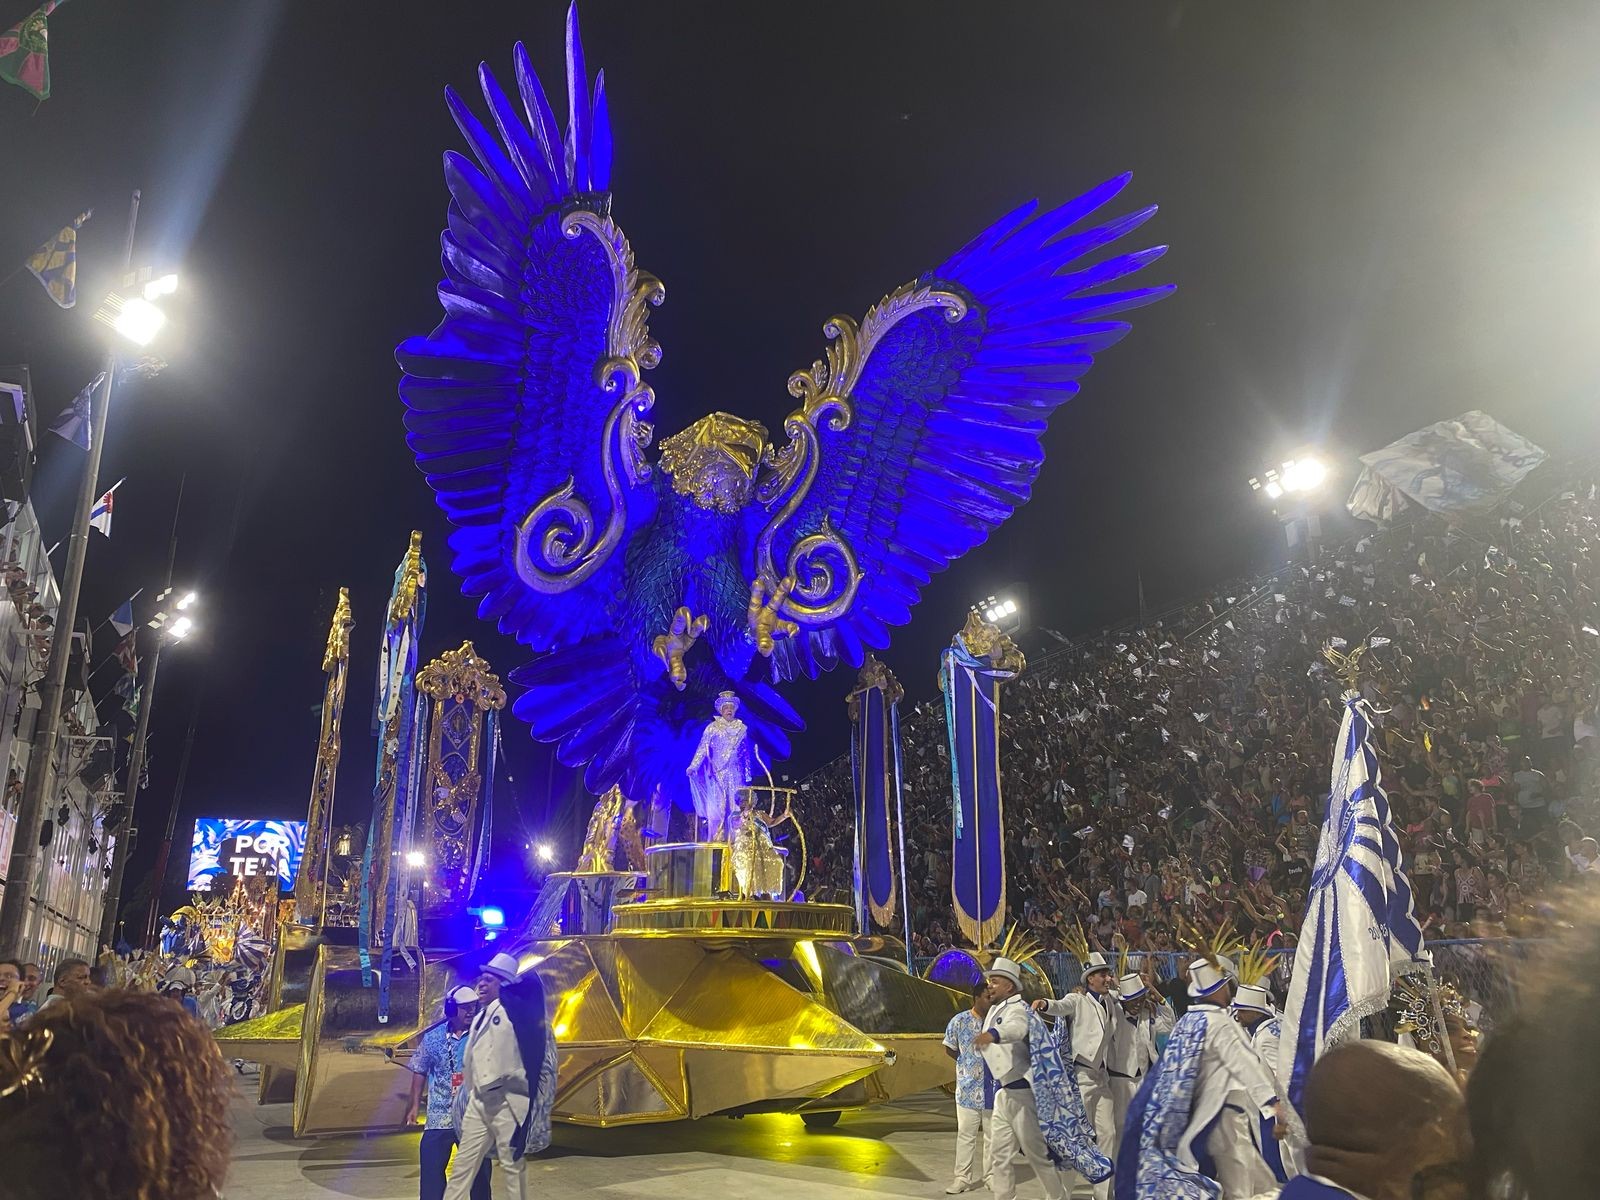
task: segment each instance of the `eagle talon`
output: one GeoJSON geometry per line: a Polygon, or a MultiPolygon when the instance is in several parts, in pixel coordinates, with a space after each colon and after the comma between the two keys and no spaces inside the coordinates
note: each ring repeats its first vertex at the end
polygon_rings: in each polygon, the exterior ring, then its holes
{"type": "Polygon", "coordinates": [[[683,658],[709,626],[709,618],[704,615],[695,617],[687,606],[680,606],[674,614],[668,633],[656,637],[652,645],[653,652],[662,661],[675,688],[680,691],[685,690],[687,674],[683,658]]]}
{"type": "Polygon", "coordinates": [[[774,650],[776,637],[793,637],[800,631],[797,623],[783,619],[780,615],[782,608],[796,581],[791,577],[783,580],[774,588],[770,598],[766,598],[766,585],[762,578],[758,577],[752,582],[748,612],[748,623],[759,653],[764,657],[770,657],[774,650]]]}

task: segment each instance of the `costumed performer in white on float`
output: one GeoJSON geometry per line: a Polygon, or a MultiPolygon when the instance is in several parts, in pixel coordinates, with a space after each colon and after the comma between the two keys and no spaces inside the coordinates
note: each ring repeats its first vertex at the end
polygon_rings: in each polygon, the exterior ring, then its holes
{"type": "MultiPolygon", "coordinates": [[[[1117,1121],[1107,1068],[1120,1015],[1113,989],[1114,972],[1101,952],[1088,952],[1086,942],[1079,942],[1084,990],[1055,999],[1034,1001],[1033,1010],[1062,1020],[1070,1031],[1071,1061],[1083,1108],[1100,1150],[1107,1159],[1114,1160],[1117,1146],[1117,1121]]],[[[1108,1200],[1112,1182],[1108,1177],[1094,1184],[1095,1200],[1108,1200]]]]}
{"type": "Polygon", "coordinates": [[[506,953],[496,953],[481,970],[476,989],[482,1005],[470,1028],[464,1056],[464,1079],[453,1104],[458,1146],[450,1170],[444,1200],[466,1200],[481,1163],[492,1152],[506,1175],[512,1197],[526,1200],[526,1157],[540,1152],[549,1145],[556,1078],[556,1049],[547,1014],[543,988],[535,972],[520,974],[517,959],[506,953]]]}
{"type": "Polygon", "coordinates": [[[1097,1146],[1093,1129],[1085,1115],[1074,1072],[1067,1065],[1072,1055],[1070,1032],[1063,1028],[1059,1039],[1021,997],[1022,979],[1018,963],[998,956],[986,973],[994,1002],[973,1045],[979,1049],[997,1085],[990,1146],[991,1184],[995,1200],[1013,1200],[1015,1193],[1015,1158],[1019,1150],[1033,1168],[1049,1200],[1065,1200],[1069,1192],[1060,1172],[1073,1169],[1094,1184],[1111,1176],[1112,1162],[1097,1146]]]}
{"type": "Polygon", "coordinates": [[[1146,1074],[1159,1058],[1158,1038],[1169,1035],[1176,1022],[1176,1014],[1171,1004],[1138,973],[1123,974],[1118,983],[1118,1004],[1120,1016],[1107,1056],[1106,1066],[1113,1103],[1115,1124],[1119,1141],[1125,1131],[1127,1112],[1146,1074]]]}
{"type": "Polygon", "coordinates": [[[735,692],[728,690],[717,695],[716,715],[704,728],[697,748],[686,770],[698,818],[705,823],[705,840],[714,842],[727,840],[729,817],[737,810],[737,793],[749,784],[752,773],[753,746],[747,726],[737,716],[739,702],[735,692]]]}
{"type": "Polygon", "coordinates": [[[1260,1117],[1277,1117],[1276,1085],[1227,1009],[1232,997],[1230,980],[1215,954],[1191,963],[1188,993],[1193,1003],[1175,1024],[1163,1053],[1132,1102],[1119,1155],[1114,1194],[1117,1200],[1241,1200],[1275,1189],[1274,1176],[1256,1150],[1245,1114],[1229,1102],[1229,1093],[1242,1092],[1260,1117]]]}

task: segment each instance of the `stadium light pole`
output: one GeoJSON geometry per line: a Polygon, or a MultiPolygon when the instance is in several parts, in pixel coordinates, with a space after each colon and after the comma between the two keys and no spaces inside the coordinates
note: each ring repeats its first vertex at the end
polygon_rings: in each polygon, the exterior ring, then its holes
{"type": "MultiPolygon", "coordinates": [[[[40,837],[47,800],[52,794],[57,746],[60,739],[63,702],[86,557],[90,517],[99,495],[98,480],[119,357],[114,341],[106,354],[104,383],[92,400],[90,444],[85,456],[54,628],[48,669],[40,687],[41,708],[31,747],[13,846],[6,870],[6,886],[0,898],[0,948],[29,960],[37,957],[38,947],[21,945],[41,857],[40,837]]],[[[130,271],[141,194],[136,189],[131,196],[122,272],[130,271]]]]}
{"type": "MultiPolygon", "coordinates": [[[[157,628],[156,645],[147,659],[145,677],[137,693],[140,699],[139,711],[124,791],[123,824],[116,837],[110,876],[105,894],[99,939],[104,946],[115,946],[121,895],[127,863],[136,832],[133,822],[133,814],[144,764],[147,736],[161,651],[167,643],[181,641],[193,630],[193,618],[185,612],[168,622],[169,613],[162,611],[149,623],[157,628]]],[[[189,592],[177,602],[177,609],[192,610],[196,594],[189,592]]]]}

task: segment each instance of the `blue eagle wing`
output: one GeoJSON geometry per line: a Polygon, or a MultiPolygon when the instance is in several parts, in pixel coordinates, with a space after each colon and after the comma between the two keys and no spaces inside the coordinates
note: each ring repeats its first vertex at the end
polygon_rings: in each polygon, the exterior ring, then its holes
{"type": "Polygon", "coordinates": [[[1164,254],[1164,246],[1082,262],[1150,219],[1154,206],[1083,229],[1074,228],[1123,190],[1131,176],[1122,175],[1047,213],[1031,202],[1001,219],[937,269],[885,298],[859,325],[837,316],[824,329],[834,340],[825,359],[790,380],[790,391],[805,403],[785,424],[792,441],[778,456],[775,478],[761,497],[776,513],[755,543],[755,570],[772,584],[791,576],[796,582],[783,613],[801,625],[801,635],[779,643],[772,662],[780,679],[802,670],[813,677],[841,657],[859,667],[866,649],[887,647],[890,627],[904,624],[930,577],[976,546],[1027,500],[1044,456],[1041,440],[1050,413],[1074,395],[1096,353],[1120,340],[1131,327],[1116,314],[1162,299],[1172,286],[1113,286],[1164,254]]]}
{"type": "Polygon", "coordinates": [[[664,296],[659,282],[634,268],[630,246],[609,215],[610,132],[602,73],[589,88],[574,13],[569,15],[567,50],[570,116],[564,135],[521,43],[514,48],[515,73],[524,113],[520,116],[486,65],[478,78],[495,133],[449,88],[446,102],[474,156],[446,152],[444,166],[451,202],[442,241],[444,278],[437,291],[445,316],[431,334],[406,340],[397,350],[409,445],[452,526],[453,566],[469,596],[482,596],[478,614],[538,651],[553,649],[613,631],[624,556],[614,552],[630,533],[650,521],[655,501],[644,456],[654,395],[639,376],[660,359],[644,316],[664,296]]]}

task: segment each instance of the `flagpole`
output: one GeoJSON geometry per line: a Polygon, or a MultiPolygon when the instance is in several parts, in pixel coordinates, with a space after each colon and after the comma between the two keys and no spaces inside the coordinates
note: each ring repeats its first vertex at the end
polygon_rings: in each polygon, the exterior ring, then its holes
{"type": "MultiPolygon", "coordinates": [[[[157,630],[155,646],[150,655],[146,682],[138,689],[139,710],[132,752],[129,759],[125,789],[126,809],[130,822],[139,791],[146,755],[146,743],[160,653],[169,638],[164,626],[157,630]]],[[[131,851],[131,839],[118,838],[115,848],[102,917],[101,941],[108,945],[115,945],[121,896],[127,864],[131,851]]],[[[186,477],[186,473],[181,478],[173,519],[163,595],[170,593],[173,582],[177,544],[178,525],[186,477]]],[[[158,899],[176,823],[176,807],[182,785],[180,781],[169,816],[168,825],[153,884],[153,898],[158,899]]],[[[181,770],[186,773],[194,729],[192,719],[181,770]]]]}
{"type": "MultiPolygon", "coordinates": [[[[107,352],[105,384],[91,413],[91,445],[86,454],[54,627],[68,632],[68,638],[52,638],[48,672],[40,688],[41,710],[29,757],[13,845],[6,872],[8,885],[0,896],[0,947],[31,960],[39,948],[22,944],[41,856],[40,834],[54,775],[54,762],[61,729],[63,700],[70,658],[71,631],[75,628],[87,550],[90,515],[99,495],[98,480],[119,355],[114,341],[107,352]]],[[[141,193],[136,189],[131,196],[122,271],[130,271],[141,193]]],[[[125,825],[115,836],[119,849],[132,832],[130,803],[125,825]]]]}

